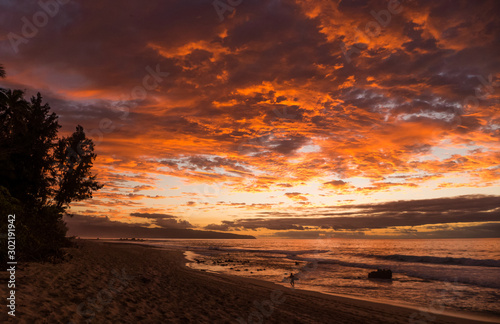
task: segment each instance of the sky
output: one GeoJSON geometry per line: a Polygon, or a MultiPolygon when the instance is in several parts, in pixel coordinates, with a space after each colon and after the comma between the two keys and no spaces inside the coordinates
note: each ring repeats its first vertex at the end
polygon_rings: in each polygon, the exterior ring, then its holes
{"type": "Polygon", "coordinates": [[[79,228],[131,228],[208,230],[265,237],[311,238],[318,237],[368,238],[498,237],[500,232],[500,25],[498,1],[343,1],[319,0],[101,1],[51,0],[33,1],[0,0],[0,60],[8,76],[0,82],[1,87],[23,89],[30,96],[39,91],[59,117],[62,135],[69,135],[79,123],[96,145],[95,175],[104,186],[92,199],[73,203],[66,220],[71,233],[79,234],[79,228]]]}

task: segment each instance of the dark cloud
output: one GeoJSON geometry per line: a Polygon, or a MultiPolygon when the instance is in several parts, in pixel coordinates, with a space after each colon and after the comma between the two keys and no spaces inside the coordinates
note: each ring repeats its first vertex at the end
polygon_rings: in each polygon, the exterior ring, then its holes
{"type": "Polygon", "coordinates": [[[212,170],[215,168],[226,168],[226,169],[239,171],[246,172],[250,172],[246,168],[238,164],[238,161],[230,159],[225,159],[220,157],[216,157],[210,158],[198,156],[189,157],[186,162],[190,165],[192,165],[192,169],[197,168],[205,170],[212,170]]]}
{"type": "Polygon", "coordinates": [[[341,180],[333,180],[322,184],[328,187],[342,187],[348,184],[347,183],[341,180]]]}
{"type": "Polygon", "coordinates": [[[133,188],[133,192],[138,192],[144,190],[148,190],[155,189],[155,187],[146,185],[138,185],[133,188]]]}
{"type": "Polygon", "coordinates": [[[290,193],[285,193],[286,196],[291,199],[297,201],[308,201],[307,196],[306,198],[304,194],[297,192],[288,192],[290,193]]]}
{"type": "Polygon", "coordinates": [[[309,139],[303,136],[293,136],[290,138],[282,140],[278,140],[273,143],[272,143],[274,147],[271,149],[274,151],[281,154],[288,155],[296,151],[309,142],[309,139]]]}
{"type": "Polygon", "coordinates": [[[496,222],[479,224],[466,224],[458,226],[443,225],[427,226],[425,231],[421,231],[411,228],[390,228],[396,230],[395,234],[388,235],[380,234],[371,234],[369,235],[362,231],[353,230],[333,231],[319,231],[315,230],[303,231],[279,231],[267,237],[290,238],[298,239],[303,238],[313,239],[330,238],[350,238],[359,239],[382,238],[392,239],[397,238],[437,239],[450,238],[495,238],[500,237],[500,223],[496,222]]]}
{"type": "MultiPolygon", "coordinates": [[[[232,229],[233,229],[233,223],[229,221],[222,221],[221,224],[210,224],[204,227],[205,229],[209,230],[224,231],[228,231],[232,229]]],[[[235,228],[235,230],[239,230],[240,229],[235,228]]]]}
{"type": "Polygon", "coordinates": [[[179,219],[173,215],[156,213],[139,213],[131,213],[130,216],[149,219],[154,221],[151,223],[161,228],[170,229],[179,229],[194,228],[188,221],[179,219]]]}
{"type": "Polygon", "coordinates": [[[480,195],[466,195],[466,196],[413,200],[405,200],[388,202],[376,204],[364,204],[339,206],[334,208],[347,209],[355,208],[365,210],[365,213],[377,214],[380,213],[392,213],[415,212],[436,215],[442,214],[459,213],[460,215],[471,214],[477,212],[487,212],[500,217],[500,213],[494,211],[498,209],[500,205],[500,196],[480,195]]]}
{"type": "Polygon", "coordinates": [[[490,223],[484,223],[477,225],[464,226],[448,228],[437,229],[429,232],[419,233],[419,237],[436,238],[491,238],[500,237],[500,222],[492,222],[490,223]]]}
{"type": "Polygon", "coordinates": [[[254,238],[250,236],[244,236],[227,233],[222,233],[189,229],[181,228],[173,228],[169,227],[163,228],[149,228],[144,226],[144,224],[133,223],[133,224],[110,220],[108,217],[85,216],[76,214],[71,217],[65,217],[65,221],[69,229],[68,234],[72,236],[91,237],[117,238],[124,237],[151,238],[240,238],[254,238]]]}
{"type": "Polygon", "coordinates": [[[271,213],[265,218],[247,218],[230,221],[223,221],[220,225],[210,225],[209,229],[228,230],[235,228],[255,230],[261,228],[276,230],[304,230],[310,228],[315,228],[341,230],[358,230],[381,229],[402,226],[415,226],[432,224],[481,222],[500,221],[500,196],[459,196],[461,197],[402,201],[373,204],[348,205],[332,207],[332,212],[312,213],[306,217],[286,217],[274,218],[271,213]]]}
{"type": "Polygon", "coordinates": [[[130,216],[142,218],[153,219],[173,219],[178,218],[175,216],[167,214],[155,213],[142,213],[134,212],[136,213],[131,213],[130,216]]]}

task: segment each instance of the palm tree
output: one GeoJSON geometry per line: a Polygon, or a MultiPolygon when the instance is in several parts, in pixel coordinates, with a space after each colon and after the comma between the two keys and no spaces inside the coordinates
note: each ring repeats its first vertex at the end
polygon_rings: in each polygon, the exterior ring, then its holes
{"type": "Polygon", "coordinates": [[[0,64],[0,78],[5,78],[6,75],[5,70],[3,66],[3,65],[0,64]]]}
{"type": "Polygon", "coordinates": [[[4,93],[6,106],[10,108],[10,109],[14,109],[20,105],[22,105],[27,104],[27,103],[23,96],[24,96],[24,91],[16,89],[15,90],[7,89],[2,89],[5,91],[1,91],[4,93]]]}

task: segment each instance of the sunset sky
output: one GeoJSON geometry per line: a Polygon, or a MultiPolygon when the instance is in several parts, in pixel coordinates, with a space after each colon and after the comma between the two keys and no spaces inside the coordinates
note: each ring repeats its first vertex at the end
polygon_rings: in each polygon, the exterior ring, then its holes
{"type": "Polygon", "coordinates": [[[95,174],[105,187],[94,194],[94,198],[71,205],[70,233],[83,226],[182,228],[222,231],[266,237],[499,237],[500,224],[500,2],[496,1],[282,1],[277,0],[143,1],[22,1],[4,0],[0,2],[0,62],[8,72],[0,87],[24,89],[29,96],[39,91],[59,117],[62,135],[69,135],[79,123],[96,144],[95,174]]]}

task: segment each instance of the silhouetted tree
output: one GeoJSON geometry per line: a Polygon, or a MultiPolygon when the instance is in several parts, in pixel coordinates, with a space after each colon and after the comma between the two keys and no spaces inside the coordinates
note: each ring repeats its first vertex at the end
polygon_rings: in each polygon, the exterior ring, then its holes
{"type": "Polygon", "coordinates": [[[54,171],[54,178],[56,179],[57,190],[54,199],[56,206],[61,207],[67,206],[72,201],[87,199],[92,197],[92,192],[101,188],[95,179],[96,176],[91,174],[90,170],[96,157],[94,153],[94,145],[92,141],[86,137],[82,126],[78,125],[75,132],[71,136],[60,139],[54,153],[54,157],[58,166],[54,171]]]}
{"type": "Polygon", "coordinates": [[[3,66],[3,65],[0,64],[0,78],[5,78],[6,75],[5,70],[3,66]]]}
{"type": "MultiPolygon", "coordinates": [[[[96,157],[92,140],[87,138],[82,127],[78,125],[75,132],[70,136],[58,139],[57,135],[60,127],[57,114],[50,112],[50,105],[42,103],[42,97],[39,93],[28,101],[24,99],[24,93],[20,90],[0,89],[0,205],[2,209],[2,218],[11,213],[16,213],[16,246],[20,255],[26,259],[44,259],[60,252],[60,247],[67,243],[65,236],[67,230],[62,219],[63,214],[71,202],[92,197],[92,192],[101,188],[90,170],[96,157]]],[[[3,234],[5,222],[0,225],[3,234]]]]}
{"type": "Polygon", "coordinates": [[[49,112],[51,107],[47,104],[42,104],[42,98],[39,93],[28,102],[23,97],[23,92],[19,90],[4,90],[4,100],[0,100],[0,124],[2,129],[0,133],[0,149],[3,153],[0,162],[0,184],[8,189],[11,195],[28,205],[38,207],[45,206],[53,193],[54,178],[50,177],[49,171],[54,168],[55,164],[52,152],[57,139],[57,132],[60,127],[57,121],[57,114],[49,112]]]}

